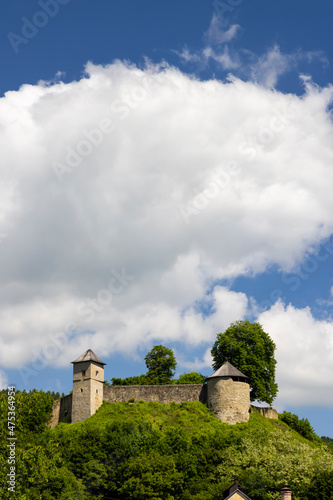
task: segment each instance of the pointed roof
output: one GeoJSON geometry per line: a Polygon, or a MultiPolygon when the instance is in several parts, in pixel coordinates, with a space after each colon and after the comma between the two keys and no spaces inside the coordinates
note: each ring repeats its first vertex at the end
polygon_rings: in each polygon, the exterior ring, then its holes
{"type": "Polygon", "coordinates": [[[227,361],[215,372],[211,375],[208,379],[215,377],[239,377],[247,379],[249,378],[241,372],[236,368],[229,362],[227,361]]]}
{"type": "Polygon", "coordinates": [[[225,497],[225,500],[231,500],[234,496],[234,498],[238,498],[240,497],[244,499],[245,500],[252,500],[247,496],[244,491],[244,487],[243,487],[236,481],[225,490],[225,494],[227,494],[227,497],[225,497]]]}
{"type": "Polygon", "coordinates": [[[225,500],[232,500],[233,498],[237,499],[241,498],[245,500],[251,500],[251,498],[242,491],[237,489],[226,497],[225,496],[225,500]]]}
{"type": "Polygon", "coordinates": [[[80,356],[75,360],[71,363],[75,363],[91,361],[104,365],[107,363],[102,362],[98,356],[90,349],[89,349],[86,351],[80,356]]]}

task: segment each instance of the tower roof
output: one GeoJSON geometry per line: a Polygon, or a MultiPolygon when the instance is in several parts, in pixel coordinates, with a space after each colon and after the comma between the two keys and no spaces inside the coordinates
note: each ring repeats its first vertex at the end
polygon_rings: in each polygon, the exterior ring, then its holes
{"type": "Polygon", "coordinates": [[[248,377],[241,372],[236,368],[229,362],[227,361],[216,371],[211,375],[208,379],[215,377],[238,377],[246,379],[248,379],[248,377]]]}
{"type": "Polygon", "coordinates": [[[80,356],[75,360],[71,363],[75,363],[91,361],[104,365],[107,363],[102,362],[98,356],[90,349],[89,349],[86,351],[80,356]]]}
{"type": "Polygon", "coordinates": [[[241,498],[245,500],[252,500],[245,494],[244,489],[236,480],[225,492],[228,496],[224,498],[227,500],[234,498],[241,498]]]}

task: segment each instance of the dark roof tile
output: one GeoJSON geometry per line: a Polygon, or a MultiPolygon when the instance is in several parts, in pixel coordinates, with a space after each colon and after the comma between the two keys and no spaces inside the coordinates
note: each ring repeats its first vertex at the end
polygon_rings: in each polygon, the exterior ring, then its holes
{"type": "Polygon", "coordinates": [[[76,363],[89,361],[93,361],[100,364],[104,365],[107,363],[102,362],[98,356],[90,349],[89,349],[86,351],[74,361],[71,363],[76,363]]]}
{"type": "Polygon", "coordinates": [[[236,368],[229,362],[227,361],[215,372],[211,375],[208,379],[215,377],[242,377],[248,379],[248,377],[241,372],[236,368]]]}

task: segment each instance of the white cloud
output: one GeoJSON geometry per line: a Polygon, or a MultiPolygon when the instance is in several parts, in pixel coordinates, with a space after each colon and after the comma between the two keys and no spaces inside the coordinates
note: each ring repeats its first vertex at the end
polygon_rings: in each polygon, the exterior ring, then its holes
{"type": "MultiPolygon", "coordinates": [[[[310,63],[315,60],[320,60],[324,68],[328,65],[328,61],[320,51],[297,51],[293,53],[285,54],[281,52],[279,46],[276,45],[269,49],[260,56],[246,49],[237,50],[230,45],[224,45],[222,49],[221,44],[211,41],[202,49],[191,52],[186,46],[181,52],[175,51],[182,60],[186,63],[194,63],[203,68],[207,66],[212,61],[217,64],[220,69],[227,71],[233,70],[234,75],[251,80],[260,85],[270,88],[274,88],[277,84],[280,77],[289,72],[298,68],[301,62],[305,62],[310,63]]],[[[235,24],[225,34],[235,34],[238,28],[235,24]]]]}
{"type": "Polygon", "coordinates": [[[279,77],[293,69],[295,69],[302,60],[309,62],[315,59],[320,59],[324,67],[328,64],[327,60],[320,51],[299,51],[289,54],[285,54],[281,53],[280,48],[276,45],[261,56],[257,58],[256,62],[250,65],[252,76],[254,80],[263,85],[271,88],[275,87],[278,81],[279,77]]]}
{"type": "Polygon", "coordinates": [[[177,51],[174,52],[185,62],[189,64],[189,62],[198,64],[202,67],[206,67],[210,61],[214,61],[225,70],[234,70],[240,66],[239,58],[237,54],[234,53],[230,54],[229,46],[225,46],[222,50],[215,51],[211,46],[206,46],[205,48],[195,52],[191,52],[188,48],[183,48],[181,52],[177,51]]]}
{"type": "Polygon", "coordinates": [[[291,55],[282,54],[278,46],[274,46],[274,47],[258,58],[257,62],[251,66],[253,78],[261,84],[272,88],[276,85],[278,78],[288,71],[291,66],[295,64],[295,55],[289,56],[291,55]]]}
{"type": "Polygon", "coordinates": [[[232,25],[226,30],[225,30],[223,25],[216,14],[214,14],[211,21],[209,28],[204,35],[204,39],[205,39],[208,45],[222,44],[230,41],[235,38],[240,28],[240,26],[236,24],[232,25]]]}
{"type": "Polygon", "coordinates": [[[329,64],[328,60],[322,51],[305,51],[300,49],[291,53],[282,53],[278,45],[274,45],[261,55],[256,54],[246,48],[236,49],[231,43],[240,31],[240,26],[236,24],[229,26],[227,30],[224,25],[220,20],[216,14],[214,14],[208,29],[204,34],[203,38],[206,46],[200,50],[192,51],[185,47],[180,51],[174,51],[180,58],[183,62],[196,64],[199,69],[205,68],[212,62],[216,64],[218,68],[227,71],[232,70],[235,76],[248,79],[268,88],[273,88],[277,85],[279,78],[292,70],[296,70],[302,61],[309,64],[316,60],[321,62],[323,68],[327,68],[329,64]]]}
{"type": "Polygon", "coordinates": [[[204,354],[201,360],[197,357],[192,361],[187,361],[182,358],[182,353],[176,353],[176,355],[178,370],[176,371],[180,374],[185,372],[183,371],[195,371],[203,374],[209,376],[214,372],[211,367],[213,362],[211,354],[211,347],[204,352],[204,354]],[[178,368],[182,366],[182,370],[178,368]]]}
{"type": "Polygon", "coordinates": [[[211,47],[207,46],[202,52],[204,59],[207,61],[211,59],[218,63],[224,70],[229,70],[238,68],[240,64],[239,65],[238,57],[234,56],[234,57],[230,56],[230,52],[228,46],[224,47],[223,51],[218,52],[214,51],[211,47]]]}
{"type": "Polygon", "coordinates": [[[0,390],[6,389],[8,386],[8,379],[7,375],[4,371],[0,370],[0,390]]]}
{"type": "Polygon", "coordinates": [[[182,59],[186,62],[202,63],[202,57],[201,53],[194,53],[190,51],[187,47],[184,47],[180,52],[175,50],[174,52],[182,59]]]}
{"type": "Polygon", "coordinates": [[[158,340],[176,340],[195,345],[208,343],[231,322],[244,317],[249,306],[246,296],[215,285],[223,278],[262,272],[273,263],[288,271],[314,245],[332,233],[332,126],[327,108],[332,96],[332,89],[317,89],[308,82],[305,96],[287,95],[233,78],[226,82],[198,80],[168,66],[141,69],[118,62],[105,67],[87,64],[87,74],[80,82],[26,85],[16,92],[9,92],[0,101],[0,138],[2,170],[6,182],[0,210],[0,231],[9,234],[0,246],[1,261],[0,316],[2,327],[0,337],[0,363],[6,367],[29,364],[44,345],[45,353],[52,343],[49,334],[63,331],[69,321],[77,327],[65,349],[49,355],[51,364],[66,364],[88,347],[103,353],[135,351],[137,347],[158,340]],[[124,268],[134,278],[121,290],[121,282],[114,282],[113,269],[119,272],[124,268]],[[187,224],[179,208],[184,205],[193,209],[187,224]],[[208,301],[212,315],[202,316],[199,305],[208,301]]]}
{"type": "Polygon", "coordinates": [[[279,393],[276,404],[279,409],[283,409],[287,404],[296,406],[307,405],[333,406],[333,322],[324,320],[318,320],[313,317],[310,308],[298,309],[290,305],[286,306],[278,301],[271,309],[261,314],[257,320],[263,325],[264,330],[268,332],[276,344],[277,371],[276,376],[279,387],[279,393]]]}

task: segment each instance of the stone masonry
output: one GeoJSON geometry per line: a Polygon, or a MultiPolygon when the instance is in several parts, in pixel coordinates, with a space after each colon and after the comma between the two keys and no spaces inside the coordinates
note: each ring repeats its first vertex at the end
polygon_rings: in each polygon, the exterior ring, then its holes
{"type": "Polygon", "coordinates": [[[133,398],[136,402],[140,401],[151,402],[157,402],[168,403],[172,402],[179,403],[193,401],[199,401],[205,404],[207,399],[206,392],[206,385],[200,384],[183,384],[181,385],[147,385],[125,386],[114,386],[112,385],[104,387],[104,400],[111,403],[121,402],[125,402],[133,398]]]}
{"type": "Polygon", "coordinates": [[[74,423],[84,420],[94,414],[101,405],[103,401],[104,377],[104,364],[90,349],[73,362],[73,384],[72,407],[72,422],[74,423]]]}
{"type": "Polygon", "coordinates": [[[249,386],[247,383],[234,381],[232,378],[227,378],[223,379],[217,378],[208,381],[208,405],[217,418],[223,422],[231,424],[234,424],[248,421],[250,416],[250,395],[249,386]]]}
{"type": "MultiPolygon", "coordinates": [[[[110,403],[125,402],[132,399],[136,401],[169,403],[173,402],[178,403],[195,401],[207,404],[216,417],[225,423],[234,424],[248,421],[250,409],[250,387],[248,378],[228,362],[223,365],[212,375],[207,379],[207,383],[203,384],[138,385],[134,386],[104,386],[104,367],[105,363],[100,360],[91,349],[89,349],[73,362],[73,394],[68,395],[54,402],[51,416],[50,427],[54,427],[58,422],[70,421],[74,423],[87,419],[96,412],[104,400],[110,403]]],[[[272,409],[261,409],[261,413],[270,418],[276,418],[276,412],[272,409]]]]}

